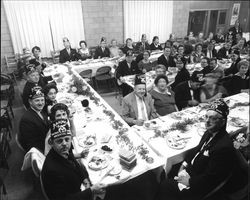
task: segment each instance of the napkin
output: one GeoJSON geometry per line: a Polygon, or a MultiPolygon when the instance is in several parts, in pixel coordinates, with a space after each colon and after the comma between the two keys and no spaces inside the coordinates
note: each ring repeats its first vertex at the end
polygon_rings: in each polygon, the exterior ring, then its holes
{"type": "MultiPolygon", "coordinates": [[[[188,189],[191,187],[188,187],[185,185],[181,183],[178,183],[178,187],[181,192],[183,189],[188,189]]],[[[185,169],[181,171],[178,173],[178,176],[186,176],[188,174],[185,169]]]]}

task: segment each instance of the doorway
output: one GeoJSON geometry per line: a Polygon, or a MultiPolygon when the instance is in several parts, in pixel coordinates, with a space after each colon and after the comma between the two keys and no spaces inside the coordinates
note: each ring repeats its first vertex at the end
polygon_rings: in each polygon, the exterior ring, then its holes
{"type": "Polygon", "coordinates": [[[208,34],[211,32],[216,33],[216,29],[218,14],[218,10],[214,10],[210,11],[210,17],[208,30],[208,34]]]}
{"type": "Polygon", "coordinates": [[[199,32],[204,32],[205,30],[206,23],[207,19],[206,21],[208,11],[194,11],[189,13],[189,18],[188,31],[188,35],[191,31],[193,32],[195,36],[197,36],[199,32]]]}
{"type": "Polygon", "coordinates": [[[227,14],[227,10],[208,10],[206,11],[190,11],[189,14],[188,31],[187,33],[188,35],[191,30],[193,32],[195,36],[197,36],[199,32],[203,32],[205,37],[207,37],[209,33],[209,32],[213,32],[215,35],[219,28],[220,29],[224,30],[224,29],[226,25],[227,14]]]}

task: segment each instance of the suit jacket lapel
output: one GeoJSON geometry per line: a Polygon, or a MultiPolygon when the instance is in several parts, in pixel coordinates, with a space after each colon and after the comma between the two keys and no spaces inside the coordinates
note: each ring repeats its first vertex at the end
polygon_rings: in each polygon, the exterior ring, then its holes
{"type": "Polygon", "coordinates": [[[41,118],[34,110],[30,108],[30,111],[33,113],[34,117],[35,117],[45,125],[47,126],[47,121],[44,115],[42,113],[42,115],[44,118],[44,120],[42,119],[41,118]]]}
{"type": "Polygon", "coordinates": [[[192,98],[192,97],[189,86],[188,82],[186,82],[186,88],[188,92],[189,98],[193,99],[192,98]]]}
{"type": "Polygon", "coordinates": [[[53,147],[51,150],[53,153],[53,157],[61,163],[66,167],[71,170],[72,170],[78,174],[79,174],[79,171],[75,168],[77,167],[73,167],[72,163],[71,165],[69,161],[64,158],[54,151],[53,147]]]}

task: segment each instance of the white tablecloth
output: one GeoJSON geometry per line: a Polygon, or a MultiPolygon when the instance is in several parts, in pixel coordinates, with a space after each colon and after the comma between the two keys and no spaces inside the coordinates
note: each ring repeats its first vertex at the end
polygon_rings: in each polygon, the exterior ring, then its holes
{"type": "MultiPolygon", "coordinates": [[[[187,151],[198,145],[201,138],[205,131],[205,124],[204,117],[206,110],[203,103],[203,105],[189,108],[181,111],[177,112],[149,121],[149,122],[153,121],[157,123],[150,129],[143,126],[133,126],[141,137],[150,144],[153,149],[161,154],[166,160],[166,171],[168,172],[173,164],[176,164],[182,161],[187,151]],[[188,138],[187,142],[185,147],[180,149],[175,149],[168,146],[167,141],[168,136],[176,136],[179,138],[188,138]],[[193,124],[191,125],[187,125],[187,130],[183,132],[177,130],[169,131],[175,123],[185,120],[186,119],[192,120],[193,124]]],[[[241,130],[249,124],[249,94],[245,93],[241,93],[236,95],[225,98],[226,102],[228,102],[230,109],[227,126],[227,130],[230,135],[241,130]],[[232,125],[232,120],[236,118],[240,118],[243,123],[241,126],[236,126],[232,125]],[[238,104],[245,104],[243,107],[238,104]]]]}
{"type": "MultiPolygon", "coordinates": [[[[75,61],[68,63],[71,65],[72,65],[74,70],[78,73],[79,73],[85,70],[91,69],[92,71],[92,76],[94,77],[96,74],[97,69],[104,66],[108,66],[111,67],[113,74],[114,72],[114,67],[115,65],[118,66],[118,60],[113,58],[103,58],[101,59],[91,59],[83,61],[75,61]]],[[[163,52],[161,51],[154,51],[156,52],[152,52],[150,58],[148,59],[152,62],[156,61],[160,55],[162,55],[163,52]]]]}
{"type": "Polygon", "coordinates": [[[99,182],[110,185],[113,184],[119,184],[129,180],[147,171],[158,167],[164,165],[164,159],[153,150],[150,147],[146,142],[141,139],[133,129],[129,127],[126,123],[93,89],[75,72],[71,66],[59,65],[61,66],[52,66],[44,71],[52,73],[53,78],[57,82],[57,86],[59,91],[57,95],[57,101],[62,102],[67,104],[74,117],[74,122],[76,130],[76,135],[73,139],[74,151],[77,153],[83,152],[84,147],[78,142],[88,135],[96,137],[94,146],[90,147],[89,155],[85,159],[81,159],[89,174],[91,180],[93,184],[99,182]],[[114,166],[120,166],[119,159],[119,150],[122,148],[129,149],[136,154],[137,162],[136,166],[130,171],[122,169],[121,173],[117,176],[113,176],[109,175],[104,178],[102,177],[114,166]],[[108,165],[106,168],[96,171],[89,168],[88,164],[91,158],[97,154],[103,156],[107,159],[108,165]],[[148,150],[147,156],[153,159],[153,163],[148,162],[140,155],[141,145],[148,150]],[[85,99],[88,99],[91,111],[87,112],[80,102],[85,99]],[[106,152],[100,149],[103,145],[108,145],[112,150],[112,152],[106,152]],[[108,143],[102,143],[102,137],[108,134],[111,138],[108,143]],[[55,76],[58,72],[61,76],[55,76]],[[126,138],[128,138],[130,142],[126,142],[126,138]],[[124,134],[120,137],[122,133],[123,130],[124,134]],[[81,94],[78,93],[82,90],[81,94]]]}

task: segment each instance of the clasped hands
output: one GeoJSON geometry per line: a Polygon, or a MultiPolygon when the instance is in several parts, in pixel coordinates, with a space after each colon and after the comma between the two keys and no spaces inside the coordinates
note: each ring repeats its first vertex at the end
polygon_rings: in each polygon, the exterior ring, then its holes
{"type": "Polygon", "coordinates": [[[106,190],[105,187],[106,189],[106,185],[101,183],[98,183],[91,186],[91,184],[89,180],[90,179],[85,178],[87,179],[84,179],[83,184],[87,190],[87,188],[90,188],[93,194],[96,195],[101,195],[105,194],[106,190]]]}
{"type": "Polygon", "coordinates": [[[180,183],[188,187],[190,186],[189,183],[190,175],[185,171],[187,170],[183,170],[179,172],[177,177],[176,175],[174,178],[174,180],[175,180],[179,183],[180,183]]]}

